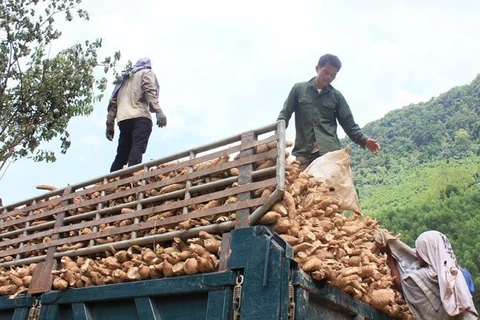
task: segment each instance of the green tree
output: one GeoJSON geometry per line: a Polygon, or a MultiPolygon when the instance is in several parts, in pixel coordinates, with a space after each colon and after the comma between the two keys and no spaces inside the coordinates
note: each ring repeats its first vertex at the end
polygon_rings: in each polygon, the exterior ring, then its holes
{"type": "MultiPolygon", "coordinates": [[[[426,102],[407,106],[390,112],[381,119],[365,125],[363,129],[365,133],[379,140],[382,145],[382,152],[374,157],[357,146],[351,148],[351,164],[360,203],[364,215],[379,219],[382,226],[395,233],[401,234],[401,239],[409,245],[414,247],[414,242],[418,235],[427,230],[437,230],[447,235],[450,239],[459,263],[472,273],[477,293],[473,296],[478,310],[480,303],[480,237],[478,233],[480,223],[480,74],[469,84],[453,88],[447,92],[426,102]]],[[[342,143],[349,144],[350,140],[346,139],[342,143]]]]}
{"type": "Polygon", "coordinates": [[[61,31],[55,27],[55,18],[64,17],[68,23],[73,20],[74,16],[88,21],[89,16],[86,11],[77,7],[82,0],[49,0],[41,2],[37,0],[7,0],[0,3],[0,171],[6,163],[24,157],[30,157],[37,161],[56,161],[55,152],[38,148],[41,143],[58,137],[61,144],[61,153],[65,153],[71,144],[67,126],[72,117],[88,115],[92,112],[94,102],[100,100],[108,82],[105,77],[96,79],[94,75],[95,67],[102,66],[106,75],[120,58],[119,51],[100,62],[96,52],[101,48],[102,39],[92,41],[86,40],[64,49],[51,56],[49,50],[52,43],[61,37],[61,31]]]}
{"type": "Polygon", "coordinates": [[[455,136],[454,145],[454,149],[456,153],[456,156],[460,157],[464,156],[470,152],[472,144],[470,136],[466,129],[461,128],[456,131],[455,136]]]}

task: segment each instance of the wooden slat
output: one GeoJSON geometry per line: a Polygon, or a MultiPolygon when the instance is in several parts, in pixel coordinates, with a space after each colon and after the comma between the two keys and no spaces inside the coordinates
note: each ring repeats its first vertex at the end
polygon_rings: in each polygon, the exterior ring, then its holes
{"type": "MultiPolygon", "coordinates": [[[[173,163],[165,167],[159,168],[155,170],[117,181],[111,182],[103,186],[99,186],[97,190],[93,191],[99,191],[116,187],[140,180],[145,179],[164,174],[191,166],[209,161],[225,155],[229,155],[236,152],[240,152],[242,148],[247,147],[249,148],[264,144],[278,140],[278,135],[274,135],[262,140],[253,142],[245,146],[237,146],[209,154],[189,160],[183,161],[179,163],[173,163]]],[[[201,173],[199,176],[210,174],[209,172],[202,170],[193,172],[201,173]]],[[[235,158],[233,161],[229,161],[229,164],[238,160],[235,158]]],[[[80,195],[89,194],[86,192],[81,192],[80,195]]],[[[238,164],[227,168],[228,169],[238,166],[238,164]]]]}
{"type": "MultiPolygon", "coordinates": [[[[38,264],[34,271],[28,291],[29,294],[36,294],[43,293],[49,291],[52,287],[53,277],[52,272],[57,266],[57,261],[53,258],[55,251],[56,247],[49,247],[45,259],[45,261],[38,264]]],[[[57,218],[55,222],[54,228],[60,228],[63,224],[63,220],[65,216],[65,210],[57,215],[57,218]]],[[[59,237],[58,233],[51,236],[51,240],[57,240],[59,237]]],[[[72,189],[68,188],[64,190],[64,195],[69,194],[72,189]]],[[[64,200],[60,206],[65,206],[68,204],[68,200],[64,200]]]]}
{"type": "Polygon", "coordinates": [[[39,262],[35,268],[33,273],[31,282],[28,289],[28,294],[36,294],[46,292],[51,290],[53,278],[52,271],[57,268],[57,259],[50,259],[50,260],[39,262]]]}
{"type": "MultiPolygon", "coordinates": [[[[8,216],[26,215],[22,218],[2,224],[1,230],[19,228],[19,233],[29,234],[25,236],[0,242],[0,249],[21,244],[19,249],[0,250],[0,257],[12,256],[32,251],[47,251],[52,254],[57,247],[66,244],[75,244],[93,240],[110,236],[125,234],[135,235],[137,231],[149,230],[163,226],[173,226],[183,221],[227,213],[236,213],[236,223],[246,219],[251,212],[250,208],[257,207],[264,204],[268,198],[248,199],[253,190],[269,187],[276,185],[278,177],[262,176],[260,181],[251,183],[252,163],[269,159],[276,159],[278,155],[278,148],[255,155],[254,147],[278,140],[280,136],[276,133],[264,139],[256,140],[256,133],[252,131],[242,135],[240,144],[196,157],[193,149],[191,159],[176,163],[158,163],[159,168],[138,174],[131,173],[116,181],[115,176],[109,175],[109,180],[115,180],[107,183],[104,176],[72,187],[77,189],[72,193],[64,192],[62,196],[58,191],[48,193],[43,197],[27,200],[23,208],[19,203],[14,210],[0,212],[0,221],[8,216]],[[158,200],[154,197],[144,204],[155,206],[120,215],[120,209],[126,207],[129,203],[120,203],[115,207],[100,208],[99,204],[134,195],[137,208],[141,208],[136,195],[152,189],[158,189],[176,183],[182,183],[224,172],[236,167],[248,169],[238,178],[239,186],[191,198],[182,196],[182,192],[188,192],[188,188],[160,196],[158,200]],[[195,211],[157,220],[140,222],[111,230],[94,232],[87,234],[59,239],[59,234],[107,224],[111,225],[127,219],[136,219],[136,221],[171,210],[175,210],[217,199],[225,198],[232,195],[237,195],[237,202],[208,209],[195,211]],[[141,185],[136,185],[141,181],[206,162],[226,155],[230,156],[237,152],[241,153],[231,161],[164,180],[141,185]],[[53,215],[66,215],[71,211],[91,206],[95,208],[86,213],[75,214],[68,215],[69,225],[57,224],[52,229],[53,215]],[[88,199],[94,193],[107,191],[124,186],[131,184],[135,187],[100,197],[88,199]],[[33,230],[28,228],[28,223],[43,220],[48,221],[46,226],[39,225],[33,230]],[[45,237],[50,237],[53,241],[32,245],[24,245],[30,241],[41,240],[45,237]],[[58,207],[33,215],[33,211],[53,205],[58,207]],[[72,204],[74,198],[87,196],[87,200],[72,204]],[[184,199],[164,204],[170,199],[169,194],[173,199],[180,198],[184,199]],[[40,231],[44,228],[52,228],[47,230],[40,231]],[[80,219],[87,220],[76,223],[80,219]],[[250,139],[243,139],[248,135],[250,139]],[[97,218],[105,214],[103,218],[97,218]],[[96,216],[97,220],[92,219],[96,216]]],[[[13,237],[16,231],[12,230],[8,236],[13,237]]],[[[156,164],[151,163],[146,166],[153,168],[156,164]]],[[[222,146],[219,145],[211,148],[215,150],[222,146]]],[[[206,149],[200,153],[211,151],[206,149]]],[[[230,142],[226,145],[239,142],[230,142]]]]}
{"type": "MultiPolygon", "coordinates": [[[[34,199],[31,199],[24,202],[26,206],[21,208],[8,211],[0,214],[0,219],[2,219],[12,215],[27,213],[47,206],[51,204],[57,204],[65,200],[70,200],[77,196],[87,195],[98,191],[99,192],[112,188],[152,177],[190,166],[208,161],[219,157],[219,156],[231,154],[236,152],[240,152],[242,148],[250,148],[278,140],[278,134],[274,134],[267,138],[253,142],[247,145],[241,147],[240,145],[231,147],[193,159],[178,163],[173,163],[161,168],[141,174],[135,175],[106,184],[103,184],[103,177],[99,178],[97,183],[102,183],[102,184],[97,186],[93,184],[92,186],[84,190],[76,191],[68,195],[58,196],[55,198],[39,203],[40,200],[52,197],[51,193],[45,194],[45,198],[37,198],[37,203],[33,205],[26,205],[34,199]]],[[[81,186],[76,189],[82,188],[81,186]]]]}
{"type": "MultiPolygon", "coordinates": [[[[182,215],[165,218],[164,219],[147,222],[141,222],[138,224],[115,228],[106,232],[99,232],[56,240],[46,243],[38,244],[33,246],[1,251],[0,252],[0,257],[7,256],[34,250],[41,250],[53,246],[60,246],[64,244],[76,243],[109,236],[158,227],[174,224],[190,219],[196,219],[211,215],[215,215],[238,210],[250,207],[258,206],[265,202],[267,198],[255,198],[257,199],[248,200],[212,208],[206,210],[202,210],[182,215]]],[[[150,208],[145,211],[151,211],[150,208]]]]}
{"type": "MultiPolygon", "coordinates": [[[[53,234],[64,233],[89,227],[97,226],[101,224],[109,224],[128,219],[155,214],[159,214],[163,212],[181,208],[181,207],[199,203],[197,200],[201,197],[200,203],[203,202],[236,194],[245,190],[252,190],[269,187],[275,185],[276,179],[271,177],[271,179],[253,183],[243,186],[212,193],[202,196],[167,204],[136,211],[130,213],[120,214],[104,218],[56,228],[43,232],[17,239],[9,240],[4,244],[6,246],[47,236],[52,237],[53,234]]],[[[57,245],[52,241],[44,244],[29,245],[22,248],[12,249],[4,251],[0,251],[0,257],[7,256],[14,252],[21,253],[29,251],[33,251],[57,245]]],[[[192,218],[189,214],[162,219],[161,223],[156,221],[152,221],[152,227],[176,223],[192,218]],[[175,217],[175,221],[170,220],[175,217]]],[[[110,233],[104,234],[92,233],[81,237],[88,240],[111,235],[110,233]]],[[[84,241],[76,239],[80,236],[62,239],[62,243],[74,243],[84,241]]],[[[208,210],[202,210],[196,212],[207,212],[207,214],[203,214],[202,216],[214,215],[222,212],[213,211],[209,215],[208,210]]],[[[235,211],[235,209],[225,209],[223,212],[235,211]]],[[[253,206],[260,205],[255,203],[253,206]]],[[[261,200],[265,202],[266,198],[261,200]]],[[[224,205],[222,208],[228,207],[224,205]]],[[[242,210],[248,206],[241,208],[242,210]]]]}
{"type": "Polygon", "coordinates": [[[84,201],[78,204],[70,205],[65,209],[72,210],[80,207],[91,206],[103,202],[123,197],[125,197],[149,190],[154,189],[152,188],[158,189],[172,184],[181,183],[191,180],[221,172],[249,163],[270,159],[276,156],[277,151],[272,149],[269,153],[265,153],[247,158],[237,160],[226,163],[199,171],[196,171],[162,181],[160,181],[128,189],[123,191],[112,193],[101,198],[97,198],[84,201]]]}
{"type": "MultiPolygon", "coordinates": [[[[50,290],[52,286],[53,277],[52,272],[57,266],[57,261],[53,257],[55,251],[55,247],[49,247],[44,261],[40,262],[35,269],[28,290],[28,294],[36,294],[46,292],[50,290]]],[[[57,217],[54,227],[55,228],[61,227],[63,224],[63,220],[65,216],[65,212],[61,212],[57,217]]],[[[69,194],[72,189],[68,188],[64,190],[64,195],[69,194]]],[[[68,200],[64,200],[61,205],[64,206],[68,204],[68,200]]],[[[58,234],[52,236],[53,241],[58,239],[58,234]]]]}
{"type": "MultiPolygon", "coordinates": [[[[277,149],[273,149],[267,152],[225,163],[220,165],[195,172],[191,174],[186,174],[181,176],[150,184],[129,189],[129,194],[145,191],[154,188],[158,188],[175,183],[183,182],[189,179],[194,179],[202,176],[220,172],[236,167],[250,163],[273,158],[277,155],[277,149]]],[[[58,207],[48,211],[33,216],[29,216],[3,224],[3,227],[20,224],[28,221],[41,220],[41,219],[63,211],[67,211],[96,204],[118,198],[122,197],[123,192],[113,193],[104,197],[101,197],[83,201],[77,204],[70,204],[65,207],[58,207]]]]}
{"type": "MultiPolygon", "coordinates": [[[[128,219],[132,219],[153,214],[159,214],[163,212],[178,209],[184,207],[234,195],[245,192],[263,188],[270,187],[276,184],[276,178],[270,178],[270,179],[252,183],[250,184],[211,193],[201,196],[194,197],[186,200],[181,200],[171,203],[135,211],[130,213],[121,214],[119,213],[113,216],[107,217],[97,220],[95,220],[68,225],[40,232],[23,237],[0,242],[0,246],[4,247],[36,239],[42,239],[47,236],[51,238],[53,234],[64,233],[72,231],[79,230],[84,228],[97,226],[103,224],[109,224],[128,219]]],[[[0,252],[0,257],[3,257],[2,252],[0,252]]],[[[36,249],[31,249],[27,251],[35,250],[36,249]]]]}
{"type": "Polygon", "coordinates": [[[49,197],[42,198],[38,199],[36,204],[28,205],[25,206],[21,208],[9,211],[3,212],[5,213],[0,214],[0,219],[3,219],[9,216],[13,216],[18,214],[22,215],[23,214],[28,214],[33,211],[49,206],[50,204],[57,205],[63,201],[69,199],[69,195],[65,195],[61,196],[54,196],[56,197],[43,202],[38,202],[44,199],[48,199],[49,197]]]}
{"type": "Polygon", "coordinates": [[[218,271],[225,271],[227,270],[228,262],[231,252],[230,253],[231,233],[229,232],[222,235],[222,239],[220,251],[219,263],[218,267],[218,271]]]}
{"type": "MultiPolygon", "coordinates": [[[[259,161],[275,158],[277,154],[277,150],[275,149],[268,152],[242,159],[239,159],[201,170],[175,177],[162,181],[158,181],[154,183],[150,183],[143,186],[139,186],[119,192],[112,193],[101,198],[97,198],[81,202],[82,206],[88,206],[123,197],[146,191],[154,188],[157,189],[173,184],[187,182],[185,181],[196,179],[204,176],[208,176],[213,174],[223,172],[242,165],[259,161]]],[[[70,205],[66,210],[71,210],[80,207],[79,205],[70,205]]]]}
{"type": "MultiPolygon", "coordinates": [[[[252,177],[253,167],[252,163],[246,163],[241,165],[239,170],[238,185],[249,185],[252,181],[252,177]]],[[[253,133],[242,135],[242,146],[243,151],[239,155],[240,159],[248,158],[254,154],[254,149],[246,147],[253,141],[255,141],[255,137],[253,133]]],[[[250,210],[247,208],[240,210],[236,212],[235,229],[240,228],[245,228],[249,226],[248,219],[249,214],[250,216],[250,210]]],[[[239,201],[247,200],[251,198],[251,192],[243,192],[237,196],[239,201]]]]}

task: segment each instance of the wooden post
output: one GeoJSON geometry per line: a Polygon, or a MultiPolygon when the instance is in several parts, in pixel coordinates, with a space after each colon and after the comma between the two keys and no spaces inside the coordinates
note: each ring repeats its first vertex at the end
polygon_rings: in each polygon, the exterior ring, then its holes
{"type": "MultiPolygon", "coordinates": [[[[253,164],[249,163],[244,165],[239,168],[238,185],[245,185],[251,183],[252,181],[253,164]]],[[[249,227],[248,218],[251,212],[249,208],[245,209],[241,209],[236,212],[235,229],[241,228],[245,228],[249,227]]],[[[243,135],[241,139],[241,146],[250,143],[256,139],[254,132],[250,132],[243,135]]],[[[240,152],[239,157],[240,158],[248,157],[254,154],[254,148],[247,149],[241,148],[242,151],[240,152]]],[[[242,201],[252,199],[250,191],[244,193],[238,194],[237,199],[239,202],[242,201]]]]}
{"type": "MultiPolygon", "coordinates": [[[[52,286],[53,278],[52,271],[56,269],[57,265],[57,260],[53,257],[56,250],[56,246],[52,246],[48,248],[46,256],[45,261],[38,263],[33,273],[31,283],[29,287],[28,294],[34,295],[50,291],[52,286]]],[[[61,211],[63,212],[58,213],[56,221],[53,230],[55,230],[63,225],[63,221],[66,211],[61,211]]],[[[56,240],[59,238],[59,234],[57,233],[51,236],[51,240],[56,240]]],[[[66,188],[63,195],[65,196],[71,192],[71,188],[66,188]]],[[[68,200],[64,200],[61,204],[61,206],[66,206],[70,203],[68,200]]]]}

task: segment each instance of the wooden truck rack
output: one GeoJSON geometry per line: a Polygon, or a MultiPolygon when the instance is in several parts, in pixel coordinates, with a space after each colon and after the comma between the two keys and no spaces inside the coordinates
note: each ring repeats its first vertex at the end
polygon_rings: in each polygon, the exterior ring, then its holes
{"type": "Polygon", "coordinates": [[[135,245],[146,245],[170,240],[176,237],[193,237],[201,231],[221,233],[238,228],[245,228],[255,224],[272,205],[282,197],[285,181],[285,122],[281,121],[270,125],[197,148],[128,168],[93,179],[49,192],[40,196],[6,206],[0,208],[0,267],[38,264],[28,293],[46,292],[49,285],[40,276],[55,269],[57,259],[63,256],[74,256],[94,254],[113,248],[120,249],[135,245]],[[262,196],[259,191],[270,189],[272,194],[262,196]],[[271,148],[261,148],[264,152],[257,152],[262,144],[271,148]]]}

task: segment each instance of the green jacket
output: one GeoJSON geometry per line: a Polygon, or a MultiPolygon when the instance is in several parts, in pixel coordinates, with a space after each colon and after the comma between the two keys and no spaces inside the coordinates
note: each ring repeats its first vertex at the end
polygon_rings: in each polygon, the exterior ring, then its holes
{"type": "Polygon", "coordinates": [[[333,151],[341,149],[340,142],[337,135],[337,121],[351,140],[364,148],[368,137],[362,133],[361,129],[355,122],[350,109],[345,99],[341,93],[330,85],[319,93],[314,84],[314,77],[309,81],[295,84],[292,89],[277,120],[285,120],[287,125],[294,111],[295,117],[296,137],[292,154],[296,156],[307,156],[311,154],[313,148],[314,140],[318,143],[320,155],[333,151]]]}

